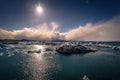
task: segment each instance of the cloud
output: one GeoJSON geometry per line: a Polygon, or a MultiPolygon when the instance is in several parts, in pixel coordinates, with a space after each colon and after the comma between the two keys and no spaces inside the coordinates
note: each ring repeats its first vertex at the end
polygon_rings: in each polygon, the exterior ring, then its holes
{"type": "Polygon", "coordinates": [[[3,30],[5,29],[0,29],[0,39],[14,39],[14,35],[11,31],[3,30]]]}
{"type": "Polygon", "coordinates": [[[119,38],[120,32],[120,16],[116,16],[118,17],[115,17],[112,19],[103,23],[96,24],[94,25],[91,23],[89,23],[84,26],[79,26],[78,28],[74,29],[71,30],[66,33],[65,38],[68,40],[75,40],[90,41],[120,41],[120,36],[119,38]]]}
{"type": "Polygon", "coordinates": [[[59,33],[57,29],[58,29],[58,25],[54,22],[50,23],[51,24],[44,23],[38,26],[30,28],[27,28],[27,27],[23,29],[19,30],[8,31],[6,30],[0,29],[0,39],[26,39],[41,40],[46,40],[55,39],[60,37],[59,33]]]}
{"type": "Polygon", "coordinates": [[[2,29],[0,29],[0,39],[26,39],[43,40],[60,39],[70,40],[74,40],[91,41],[120,41],[120,36],[119,38],[120,32],[120,16],[119,16],[112,18],[112,19],[102,23],[92,24],[93,23],[88,23],[84,26],[80,26],[74,29],[72,29],[64,33],[60,32],[59,31],[59,26],[58,24],[54,22],[50,23],[44,23],[39,25],[35,27],[27,28],[27,27],[20,30],[16,30],[10,31],[2,29]]]}

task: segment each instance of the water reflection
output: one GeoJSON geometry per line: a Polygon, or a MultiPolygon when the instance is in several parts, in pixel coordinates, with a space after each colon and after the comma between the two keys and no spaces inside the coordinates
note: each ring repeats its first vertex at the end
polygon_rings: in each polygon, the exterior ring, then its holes
{"type": "Polygon", "coordinates": [[[23,68],[23,73],[21,74],[24,74],[23,77],[25,80],[27,79],[28,80],[48,80],[50,77],[50,79],[55,78],[53,77],[55,72],[57,71],[55,69],[54,71],[55,65],[55,64],[53,60],[55,59],[52,58],[48,58],[53,56],[48,55],[50,56],[45,56],[45,54],[47,54],[44,50],[44,46],[40,45],[34,45],[34,49],[41,49],[41,53],[39,55],[38,53],[30,54],[29,55],[28,59],[26,60],[24,64],[22,70],[23,68]]]}
{"type": "Polygon", "coordinates": [[[32,44],[24,46],[22,45],[12,45],[5,47],[0,50],[0,72],[0,80],[81,80],[84,75],[85,75],[91,79],[92,80],[108,80],[112,79],[116,80],[120,80],[119,76],[120,72],[119,70],[120,64],[120,52],[108,48],[104,48],[98,47],[98,51],[81,55],[81,54],[76,55],[66,56],[60,54],[56,54],[55,56],[55,52],[54,50],[55,46],[41,45],[35,45],[32,44]],[[29,50],[33,51],[36,50],[36,51],[41,50],[41,53],[37,53],[33,52],[34,53],[28,53],[29,50]],[[12,55],[13,54],[15,55],[12,55]]]}
{"type": "Polygon", "coordinates": [[[35,49],[37,50],[41,50],[41,54],[42,53],[45,51],[44,46],[40,45],[34,45],[35,49]]]}

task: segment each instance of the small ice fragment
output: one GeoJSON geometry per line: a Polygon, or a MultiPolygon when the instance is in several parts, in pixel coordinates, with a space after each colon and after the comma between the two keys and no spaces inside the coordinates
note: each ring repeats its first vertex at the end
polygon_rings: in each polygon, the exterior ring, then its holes
{"type": "Polygon", "coordinates": [[[83,76],[82,80],[90,80],[85,74],[84,77],[83,76]]]}
{"type": "Polygon", "coordinates": [[[0,56],[3,56],[5,54],[1,53],[0,52],[0,56]]]}

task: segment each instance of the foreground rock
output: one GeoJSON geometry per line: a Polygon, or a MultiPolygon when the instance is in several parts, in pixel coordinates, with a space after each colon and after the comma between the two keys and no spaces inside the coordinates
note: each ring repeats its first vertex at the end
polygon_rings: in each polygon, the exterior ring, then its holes
{"type": "Polygon", "coordinates": [[[95,49],[90,48],[80,45],[76,45],[64,44],[66,45],[62,45],[56,48],[56,50],[58,53],[69,54],[74,54],[79,53],[77,54],[84,53],[95,52],[97,50],[95,49]]]}

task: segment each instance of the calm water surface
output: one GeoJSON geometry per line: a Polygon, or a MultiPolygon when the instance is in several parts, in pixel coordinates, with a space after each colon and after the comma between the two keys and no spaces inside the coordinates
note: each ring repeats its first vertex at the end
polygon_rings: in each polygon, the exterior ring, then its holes
{"type": "Polygon", "coordinates": [[[120,51],[116,51],[111,49],[112,48],[102,48],[96,47],[98,50],[99,51],[85,54],[64,55],[58,54],[56,54],[56,52],[47,51],[49,52],[44,51],[44,48],[48,47],[53,48],[54,48],[54,46],[38,45],[26,45],[28,46],[22,45],[17,45],[9,44],[11,45],[7,45],[7,47],[3,48],[0,49],[0,80],[82,80],[82,77],[85,75],[91,79],[89,80],[120,80],[120,51]],[[39,48],[43,49],[43,50],[42,53],[38,54],[39,53],[28,53],[29,50],[37,49],[39,48]]]}

